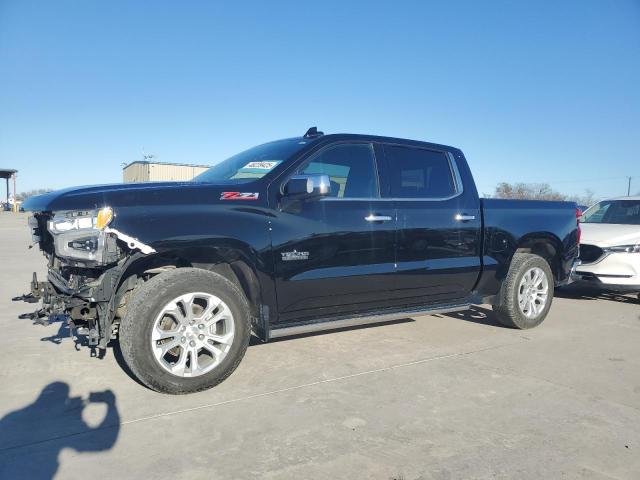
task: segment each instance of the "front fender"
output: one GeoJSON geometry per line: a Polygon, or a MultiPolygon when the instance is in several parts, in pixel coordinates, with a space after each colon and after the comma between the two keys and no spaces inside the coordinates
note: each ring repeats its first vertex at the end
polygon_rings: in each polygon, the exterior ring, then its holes
{"type": "Polygon", "coordinates": [[[122,276],[121,283],[134,272],[139,273],[147,269],[165,265],[182,266],[192,266],[228,274],[220,265],[228,265],[249,300],[268,322],[270,312],[276,312],[275,285],[273,279],[274,264],[271,248],[270,226],[272,215],[268,208],[256,206],[199,205],[193,206],[124,207],[117,210],[112,227],[152,247],[156,252],[150,255],[133,254],[122,276]]]}

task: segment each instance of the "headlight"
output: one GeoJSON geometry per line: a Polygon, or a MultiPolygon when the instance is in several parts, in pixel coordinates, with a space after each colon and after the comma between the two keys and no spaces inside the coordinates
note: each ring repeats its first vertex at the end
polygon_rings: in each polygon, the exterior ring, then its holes
{"type": "Polygon", "coordinates": [[[109,207],[105,207],[99,210],[89,211],[83,211],[61,212],[55,214],[48,226],[51,233],[55,235],[64,232],[75,230],[102,230],[113,220],[113,210],[109,207]]]}
{"type": "Polygon", "coordinates": [[[109,207],[105,207],[99,210],[87,211],[57,212],[48,224],[48,228],[53,236],[56,254],[61,257],[84,261],[102,263],[106,237],[104,230],[113,218],[113,210],[109,207]]]}
{"type": "Polygon", "coordinates": [[[603,248],[603,251],[607,253],[640,253],[640,243],[635,245],[630,245],[616,246],[603,248]]]}

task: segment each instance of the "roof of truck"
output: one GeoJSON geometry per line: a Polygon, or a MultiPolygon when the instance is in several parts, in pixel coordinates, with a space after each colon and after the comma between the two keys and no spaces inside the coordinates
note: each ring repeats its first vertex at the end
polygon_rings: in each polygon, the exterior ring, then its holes
{"type": "Polygon", "coordinates": [[[435,143],[423,140],[412,139],[396,137],[390,137],[366,134],[334,133],[330,134],[326,134],[320,137],[315,137],[315,139],[324,138],[344,140],[354,139],[355,140],[366,140],[384,143],[398,143],[420,145],[440,150],[458,150],[460,148],[449,145],[435,143]]]}

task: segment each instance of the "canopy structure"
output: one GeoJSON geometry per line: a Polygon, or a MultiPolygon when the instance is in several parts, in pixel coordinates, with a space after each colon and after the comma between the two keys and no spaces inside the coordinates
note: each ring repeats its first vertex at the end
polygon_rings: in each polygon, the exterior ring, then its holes
{"type": "MultiPolygon", "coordinates": [[[[14,182],[13,180],[14,200],[16,196],[16,176],[17,170],[13,169],[0,169],[0,178],[4,178],[6,181],[6,203],[9,204],[9,178],[13,178],[14,182]]],[[[16,201],[13,205],[15,206],[16,201]]]]}

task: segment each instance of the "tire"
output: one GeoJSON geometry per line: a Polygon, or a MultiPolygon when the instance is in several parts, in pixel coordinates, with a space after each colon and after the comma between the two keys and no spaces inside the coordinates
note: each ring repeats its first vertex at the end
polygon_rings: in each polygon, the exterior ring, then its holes
{"type": "MultiPolygon", "coordinates": [[[[552,304],[554,293],[554,278],[550,267],[546,260],[538,255],[525,253],[517,253],[513,257],[506,277],[496,298],[493,308],[499,322],[503,325],[511,328],[528,329],[538,326],[544,321],[552,304]],[[533,305],[529,304],[529,310],[520,307],[519,296],[523,282],[527,283],[532,271],[544,273],[547,289],[546,299],[543,306],[537,302],[533,305]],[[527,279],[523,280],[524,275],[528,275],[527,279]]],[[[542,289],[531,288],[532,295],[536,298],[541,298],[542,289]]],[[[527,295],[522,295],[526,302],[527,295]]],[[[526,285],[522,291],[526,292],[526,285]]]]}
{"type": "Polygon", "coordinates": [[[123,358],[130,370],[139,381],[151,389],[159,392],[171,394],[188,394],[212,388],[227,378],[237,367],[245,354],[250,338],[250,307],[242,291],[233,283],[219,274],[196,268],[179,268],[154,276],[135,291],[120,326],[119,340],[123,358]],[[224,322],[224,328],[230,330],[231,340],[226,339],[226,344],[217,344],[209,339],[209,334],[224,338],[217,330],[211,334],[211,329],[217,328],[218,323],[207,324],[203,319],[217,317],[222,309],[226,312],[224,318],[218,322],[224,322]],[[157,334],[173,335],[167,343],[183,342],[168,350],[164,357],[159,358],[163,340],[152,340],[157,334]],[[215,304],[214,300],[204,300],[212,297],[221,302],[222,307],[207,316],[206,309],[215,304]],[[200,357],[205,359],[212,370],[200,373],[194,369],[201,365],[200,357]],[[169,322],[172,328],[163,331],[159,326],[169,322]],[[201,319],[191,314],[199,308],[202,314],[201,319]],[[206,335],[197,335],[197,328],[205,328],[206,335]],[[216,350],[222,353],[219,357],[209,352],[216,350]],[[174,374],[167,369],[183,369],[174,374]],[[167,360],[176,358],[175,365],[167,360]],[[191,338],[194,346],[189,348],[191,338]],[[169,304],[175,307],[168,311],[169,304]],[[196,358],[195,364],[192,360],[194,354],[196,358]],[[206,340],[197,340],[205,336],[206,340]]]}

